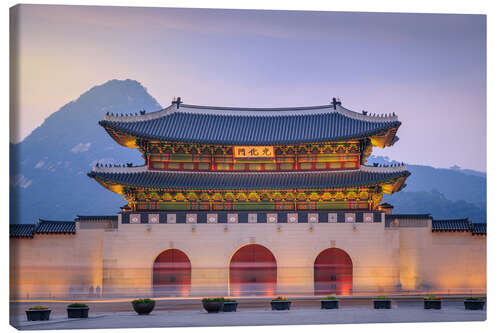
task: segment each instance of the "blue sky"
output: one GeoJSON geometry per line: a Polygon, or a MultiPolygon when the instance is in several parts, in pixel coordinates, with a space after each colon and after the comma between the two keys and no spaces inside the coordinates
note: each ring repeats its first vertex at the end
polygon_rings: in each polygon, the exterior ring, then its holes
{"type": "Polygon", "coordinates": [[[114,78],[121,79],[130,78],[140,81],[162,105],[169,105],[173,96],[181,96],[186,103],[228,106],[295,106],[327,104],[333,96],[340,97],[344,106],[356,111],[366,110],[373,113],[396,113],[403,123],[398,133],[400,140],[395,146],[382,150],[374,149],[374,153],[410,163],[446,167],[457,165],[486,172],[486,16],[478,15],[265,11],[109,7],[22,5],[19,30],[20,44],[20,133],[12,141],[18,141],[27,135],[49,115],[93,86],[114,78]]]}

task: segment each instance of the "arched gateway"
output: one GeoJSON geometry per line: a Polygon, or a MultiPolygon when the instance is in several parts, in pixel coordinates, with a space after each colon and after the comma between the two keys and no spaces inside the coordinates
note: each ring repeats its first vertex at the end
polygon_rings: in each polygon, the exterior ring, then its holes
{"type": "Polygon", "coordinates": [[[314,264],[314,279],[315,295],[334,294],[345,295],[352,293],[352,271],[353,273],[352,261],[348,254],[343,250],[336,248],[330,248],[321,252],[317,257],[314,264]]]}
{"type": "Polygon", "coordinates": [[[236,296],[253,295],[274,295],[277,281],[277,265],[274,255],[266,247],[255,244],[251,244],[241,247],[232,257],[230,263],[230,295],[236,296]]]}
{"type": "Polygon", "coordinates": [[[191,264],[189,259],[185,253],[176,249],[169,249],[162,252],[156,259],[153,266],[153,288],[155,296],[189,296],[191,281],[191,264]]]}

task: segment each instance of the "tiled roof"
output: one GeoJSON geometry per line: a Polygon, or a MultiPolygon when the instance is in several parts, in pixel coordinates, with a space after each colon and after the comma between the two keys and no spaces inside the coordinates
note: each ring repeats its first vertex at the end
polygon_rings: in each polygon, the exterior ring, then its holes
{"type": "Polygon", "coordinates": [[[357,170],[343,171],[275,172],[204,172],[182,171],[157,171],[149,170],[145,167],[128,167],[118,168],[96,167],[88,175],[94,178],[109,180],[122,185],[136,186],[154,188],[170,188],[175,189],[179,188],[200,189],[263,189],[292,188],[309,189],[326,187],[333,188],[374,185],[410,175],[405,166],[391,167],[374,167],[362,166],[357,170]]]}
{"type": "Polygon", "coordinates": [[[34,234],[75,234],[75,221],[54,221],[44,220],[40,219],[38,223],[34,224],[10,224],[10,237],[33,237],[34,234]]]}
{"type": "Polygon", "coordinates": [[[387,220],[404,219],[430,219],[432,218],[430,214],[386,214],[386,222],[387,220]]]}
{"type": "Polygon", "coordinates": [[[395,115],[381,115],[375,116],[357,113],[340,106],[329,105],[310,107],[288,108],[237,108],[200,106],[181,104],[178,109],[173,103],[170,107],[157,112],[135,116],[122,116],[106,115],[104,119],[99,122],[103,127],[114,130],[121,131],[140,138],[199,143],[227,144],[232,145],[257,145],[319,142],[368,137],[392,129],[397,129],[401,124],[395,115]]]}
{"type": "Polygon", "coordinates": [[[472,234],[487,234],[487,224],[485,223],[471,223],[471,226],[472,234]]]}
{"type": "MultiPolygon", "coordinates": [[[[393,221],[397,219],[414,219],[421,220],[432,219],[432,216],[429,214],[386,214],[385,217],[385,227],[390,227],[393,221]]],[[[390,204],[386,203],[385,204],[390,206],[392,207],[390,204]]]]}
{"type": "Polygon", "coordinates": [[[10,237],[33,237],[34,230],[35,226],[34,224],[11,224],[9,225],[10,233],[10,237]]]}
{"type": "Polygon", "coordinates": [[[111,215],[93,216],[87,216],[77,215],[76,221],[83,220],[89,221],[104,220],[114,220],[112,221],[118,220],[118,216],[116,215],[111,215]]]}
{"type": "Polygon", "coordinates": [[[433,220],[432,225],[432,231],[471,231],[473,235],[476,234],[487,234],[487,223],[475,223],[471,222],[467,217],[463,219],[436,220],[433,220]]]}
{"type": "Polygon", "coordinates": [[[68,233],[72,234],[75,233],[75,221],[54,221],[44,220],[40,219],[36,227],[35,233],[40,234],[68,233]]]}
{"type": "Polygon", "coordinates": [[[432,231],[470,231],[470,222],[468,218],[463,218],[465,219],[460,219],[438,220],[433,220],[432,223],[432,231]]]}

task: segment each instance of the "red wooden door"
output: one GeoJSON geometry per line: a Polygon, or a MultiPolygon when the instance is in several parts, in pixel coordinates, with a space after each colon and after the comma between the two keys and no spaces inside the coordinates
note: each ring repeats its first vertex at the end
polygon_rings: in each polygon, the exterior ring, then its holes
{"type": "Polygon", "coordinates": [[[277,266],[275,258],[271,252],[263,246],[255,244],[250,244],[239,249],[233,256],[230,263],[230,294],[234,296],[255,295],[274,295],[276,287],[277,275],[277,266]]]}
{"type": "Polygon", "coordinates": [[[330,248],[321,252],[317,257],[314,264],[314,272],[315,294],[319,295],[332,294],[344,295],[352,293],[352,273],[353,271],[351,258],[349,256],[345,251],[335,248],[330,248]]]}
{"type": "Polygon", "coordinates": [[[191,280],[191,267],[190,260],[184,252],[176,249],[168,249],[170,250],[163,251],[155,260],[153,268],[153,286],[155,296],[189,296],[191,280]]]}

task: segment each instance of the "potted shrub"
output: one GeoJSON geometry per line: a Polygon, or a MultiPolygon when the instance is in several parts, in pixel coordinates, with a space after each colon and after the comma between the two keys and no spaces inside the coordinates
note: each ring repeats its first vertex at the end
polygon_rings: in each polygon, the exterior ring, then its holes
{"type": "Polygon", "coordinates": [[[333,296],[329,296],[321,299],[321,309],[338,309],[338,300],[337,298],[333,296]]]}
{"type": "Polygon", "coordinates": [[[441,309],[441,297],[429,296],[428,297],[424,297],[424,309],[441,309]]]}
{"type": "Polygon", "coordinates": [[[224,298],[223,307],[223,312],[236,312],[238,303],[237,304],[237,300],[224,298]]]}
{"type": "Polygon", "coordinates": [[[290,301],[286,298],[282,296],[278,296],[280,297],[274,298],[271,302],[272,311],[273,310],[290,310],[291,301],[290,301]]]}
{"type": "Polygon", "coordinates": [[[134,309],[138,315],[147,315],[152,312],[155,306],[155,301],[150,299],[137,299],[132,301],[132,304],[134,309]]]}
{"type": "Polygon", "coordinates": [[[374,309],[391,309],[391,300],[386,296],[377,296],[373,301],[374,305],[374,309]]]}
{"type": "Polygon", "coordinates": [[[224,298],[222,297],[218,297],[220,298],[203,298],[202,300],[203,308],[209,313],[216,313],[220,312],[223,308],[224,302],[224,298]]]}
{"type": "Polygon", "coordinates": [[[67,310],[68,319],[69,318],[88,318],[89,307],[85,304],[81,303],[75,303],[68,305],[67,310]]]}
{"type": "Polygon", "coordinates": [[[484,309],[485,301],[483,298],[475,297],[469,297],[464,300],[464,305],[466,310],[482,310],[484,309]]]}
{"type": "Polygon", "coordinates": [[[30,307],[26,312],[28,322],[29,321],[36,321],[49,320],[51,311],[49,308],[42,306],[33,306],[35,307],[30,307]]]}

